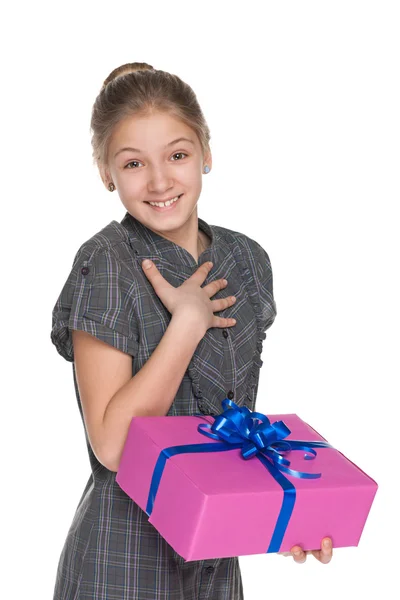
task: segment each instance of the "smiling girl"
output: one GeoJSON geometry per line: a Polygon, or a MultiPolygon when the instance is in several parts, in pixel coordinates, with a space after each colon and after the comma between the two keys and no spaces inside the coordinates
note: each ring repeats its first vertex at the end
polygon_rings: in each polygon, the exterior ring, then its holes
{"type": "Polygon", "coordinates": [[[51,339],[62,357],[72,363],[76,395],[83,424],[92,472],[80,499],[60,557],[53,600],[146,600],[243,599],[243,589],[238,557],[185,562],[149,523],[147,514],[121,490],[115,478],[131,419],[136,416],[219,414],[223,398],[235,399],[235,403],[255,411],[263,341],[276,316],[271,266],[267,251],[245,234],[207,223],[199,217],[197,207],[202,188],[202,176],[211,172],[210,132],[193,90],[178,77],[140,62],[117,67],[107,78],[94,103],[91,120],[93,157],[107,191],[115,192],[127,211],[121,222],[113,220],[78,248],[69,274],[53,309],[51,339]]]}

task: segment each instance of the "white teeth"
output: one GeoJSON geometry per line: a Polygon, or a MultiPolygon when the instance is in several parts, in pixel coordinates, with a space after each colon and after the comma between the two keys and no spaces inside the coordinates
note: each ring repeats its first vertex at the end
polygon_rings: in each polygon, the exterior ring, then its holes
{"type": "Polygon", "coordinates": [[[178,200],[179,196],[176,197],[164,203],[158,202],[149,202],[152,206],[165,207],[170,205],[178,200]]]}

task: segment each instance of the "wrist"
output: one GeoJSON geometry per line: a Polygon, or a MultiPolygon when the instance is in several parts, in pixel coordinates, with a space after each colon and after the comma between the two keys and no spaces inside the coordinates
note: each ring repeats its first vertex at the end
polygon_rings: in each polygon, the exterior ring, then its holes
{"type": "Polygon", "coordinates": [[[179,309],[178,311],[174,312],[171,319],[174,323],[178,323],[178,326],[189,335],[195,338],[199,341],[203,338],[206,332],[202,326],[197,316],[192,312],[185,309],[179,309]]]}

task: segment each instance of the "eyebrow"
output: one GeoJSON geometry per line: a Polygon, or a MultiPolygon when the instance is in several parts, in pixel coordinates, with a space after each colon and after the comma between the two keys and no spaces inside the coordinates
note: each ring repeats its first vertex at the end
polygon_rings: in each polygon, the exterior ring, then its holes
{"type": "MultiPolygon", "coordinates": [[[[194,141],[188,138],[184,137],[180,137],[168,143],[165,147],[166,148],[167,148],[181,141],[185,141],[190,143],[194,145],[194,141]]],[[[125,147],[116,152],[114,156],[114,158],[119,154],[125,151],[127,151],[140,153],[143,152],[139,149],[131,147],[125,147]]]]}

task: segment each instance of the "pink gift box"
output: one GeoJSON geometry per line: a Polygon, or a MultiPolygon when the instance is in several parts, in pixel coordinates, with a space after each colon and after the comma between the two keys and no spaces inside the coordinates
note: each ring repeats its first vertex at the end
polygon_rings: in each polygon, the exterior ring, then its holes
{"type": "MultiPolygon", "coordinates": [[[[244,460],[239,447],[223,451],[178,454],[166,458],[156,493],[148,498],[157,461],[164,458],[163,450],[173,446],[200,444],[221,445],[221,441],[210,439],[197,430],[200,423],[214,424],[214,417],[180,416],[158,417],[136,417],[132,419],[116,478],[122,490],[149,515],[149,521],[178,554],[188,561],[275,552],[287,552],[295,545],[300,545],[304,550],[318,549],[323,537],[332,537],[333,547],[357,546],[378,487],[376,482],[335,448],[315,448],[317,455],[313,460],[304,460],[305,451],[292,451],[284,456],[290,461],[290,468],[302,472],[323,474],[319,479],[302,479],[286,473],[278,473],[278,481],[288,482],[293,491],[285,493],[295,497],[294,507],[284,521],[282,513],[284,488],[256,456],[244,460]]],[[[282,420],[291,432],[283,441],[300,440],[306,442],[327,441],[295,414],[267,415],[272,423],[282,420]]]]}

